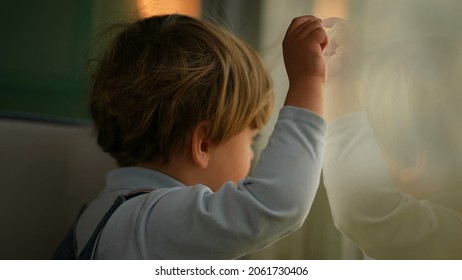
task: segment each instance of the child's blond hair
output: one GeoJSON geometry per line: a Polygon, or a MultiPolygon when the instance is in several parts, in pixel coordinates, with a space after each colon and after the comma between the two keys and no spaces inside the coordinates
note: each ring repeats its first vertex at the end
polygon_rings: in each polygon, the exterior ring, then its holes
{"type": "Polygon", "coordinates": [[[239,133],[247,127],[262,128],[269,118],[274,104],[271,79],[255,51],[245,43],[225,30],[199,19],[181,15],[165,15],[147,18],[128,25],[113,38],[97,66],[94,76],[94,85],[90,100],[90,112],[94,120],[98,136],[98,142],[104,151],[110,153],[117,161],[120,166],[130,166],[153,160],[161,160],[166,164],[174,152],[182,152],[194,128],[203,120],[209,124],[207,139],[214,143],[220,143],[239,133]]]}

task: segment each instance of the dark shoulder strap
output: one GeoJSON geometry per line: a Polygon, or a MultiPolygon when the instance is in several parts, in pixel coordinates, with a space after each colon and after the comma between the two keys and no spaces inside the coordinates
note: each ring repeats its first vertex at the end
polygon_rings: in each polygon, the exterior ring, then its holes
{"type": "Polygon", "coordinates": [[[79,212],[72,226],[72,227],[68,232],[54,253],[53,258],[55,260],[69,260],[76,259],[76,255],[77,247],[75,235],[77,222],[87,205],[84,205],[79,212]]]}
{"type": "MultiPolygon", "coordinates": [[[[116,210],[121,205],[126,201],[139,195],[147,193],[153,190],[146,190],[137,190],[133,192],[129,193],[125,195],[119,195],[114,202],[110,208],[105,214],[102,219],[97,226],[95,230],[86,244],[82,251],[78,257],[78,259],[82,260],[86,260],[93,259],[97,244],[98,244],[100,236],[102,231],[109,219],[116,210]]],[[[74,239],[76,236],[74,230],[74,239]]]]}

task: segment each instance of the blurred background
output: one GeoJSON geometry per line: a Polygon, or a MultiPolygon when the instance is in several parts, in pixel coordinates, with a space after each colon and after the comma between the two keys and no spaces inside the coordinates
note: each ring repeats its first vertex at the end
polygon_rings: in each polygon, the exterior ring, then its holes
{"type": "MultiPolygon", "coordinates": [[[[58,243],[70,226],[80,206],[101,190],[105,171],[113,167],[114,163],[100,152],[93,142],[86,102],[91,83],[86,68],[99,33],[114,23],[165,13],[181,13],[203,18],[223,25],[247,41],[260,53],[274,80],[276,95],[276,111],[282,104],[288,84],[283,62],[281,43],[287,28],[293,18],[305,14],[313,14],[322,18],[334,16],[349,19],[354,28],[360,32],[366,48],[370,48],[420,32],[440,32],[450,34],[456,30],[458,14],[462,7],[461,1],[451,0],[434,1],[420,0],[211,0],[58,0],[33,1],[4,1],[0,10],[0,118],[1,190],[3,199],[0,208],[0,259],[49,259],[58,243]]],[[[248,259],[361,259],[362,254],[336,230],[333,224],[325,191],[321,184],[311,212],[305,224],[299,231],[264,250],[244,257],[248,259]]],[[[256,146],[257,151],[264,146],[276,118],[275,114],[265,130],[262,138],[256,146]]]]}

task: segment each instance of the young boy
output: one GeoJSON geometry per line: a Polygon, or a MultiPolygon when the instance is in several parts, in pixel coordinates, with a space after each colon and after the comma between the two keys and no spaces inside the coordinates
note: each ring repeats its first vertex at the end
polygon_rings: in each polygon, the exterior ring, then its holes
{"type": "Polygon", "coordinates": [[[179,15],[166,15],[143,19],[127,26],[113,39],[98,66],[90,102],[90,110],[96,126],[99,146],[116,159],[121,168],[108,172],[106,187],[82,214],[77,226],[77,245],[80,252],[99,222],[118,195],[144,189],[150,191],[124,202],[109,219],[100,236],[93,257],[97,259],[232,259],[262,248],[297,229],[303,222],[311,206],[320,179],[325,124],[322,118],[322,89],[325,73],[322,51],[328,41],[320,20],[311,16],[296,18],[289,27],[283,44],[285,61],[290,83],[285,105],[281,110],[274,131],[251,177],[247,177],[253,153],[251,148],[252,140],[268,119],[274,103],[270,79],[256,53],[246,44],[229,33],[201,20],[179,15]]]}
{"type": "Polygon", "coordinates": [[[351,29],[343,20],[329,19],[324,22],[331,30],[331,49],[326,49],[328,68],[333,64],[344,64],[331,69],[348,69],[328,74],[326,91],[326,113],[331,121],[328,126],[324,172],[324,179],[334,220],[340,231],[350,238],[370,257],[382,259],[462,259],[462,177],[460,171],[462,167],[462,135],[460,131],[460,113],[462,108],[461,85],[460,81],[462,50],[457,42],[440,36],[426,37],[396,43],[372,54],[364,70],[364,78],[359,88],[347,80],[353,71],[351,55],[356,51],[352,42],[351,29]]]}

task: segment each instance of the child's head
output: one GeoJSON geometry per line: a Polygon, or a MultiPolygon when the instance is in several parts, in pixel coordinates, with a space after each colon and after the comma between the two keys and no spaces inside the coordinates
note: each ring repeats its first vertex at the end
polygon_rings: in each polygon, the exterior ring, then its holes
{"type": "Polygon", "coordinates": [[[388,162],[393,162],[394,167],[398,167],[400,179],[406,183],[418,178],[421,183],[423,179],[428,184],[450,187],[461,183],[460,168],[461,168],[462,136],[459,123],[462,110],[462,98],[461,94],[462,86],[462,50],[458,44],[448,39],[436,37],[429,37],[394,44],[374,57],[373,61],[365,70],[361,89],[362,101],[380,146],[388,162]]]}
{"type": "Polygon", "coordinates": [[[202,20],[180,15],[166,15],[142,19],[134,23],[122,26],[120,32],[110,41],[107,49],[99,61],[94,76],[94,84],[90,102],[90,111],[96,126],[99,145],[116,159],[120,166],[131,166],[153,161],[169,162],[173,154],[182,152],[190,139],[193,130],[201,123],[207,123],[206,138],[213,143],[223,143],[248,128],[260,129],[267,121],[272,111],[273,97],[271,81],[258,56],[248,45],[228,32],[202,20]]]}

